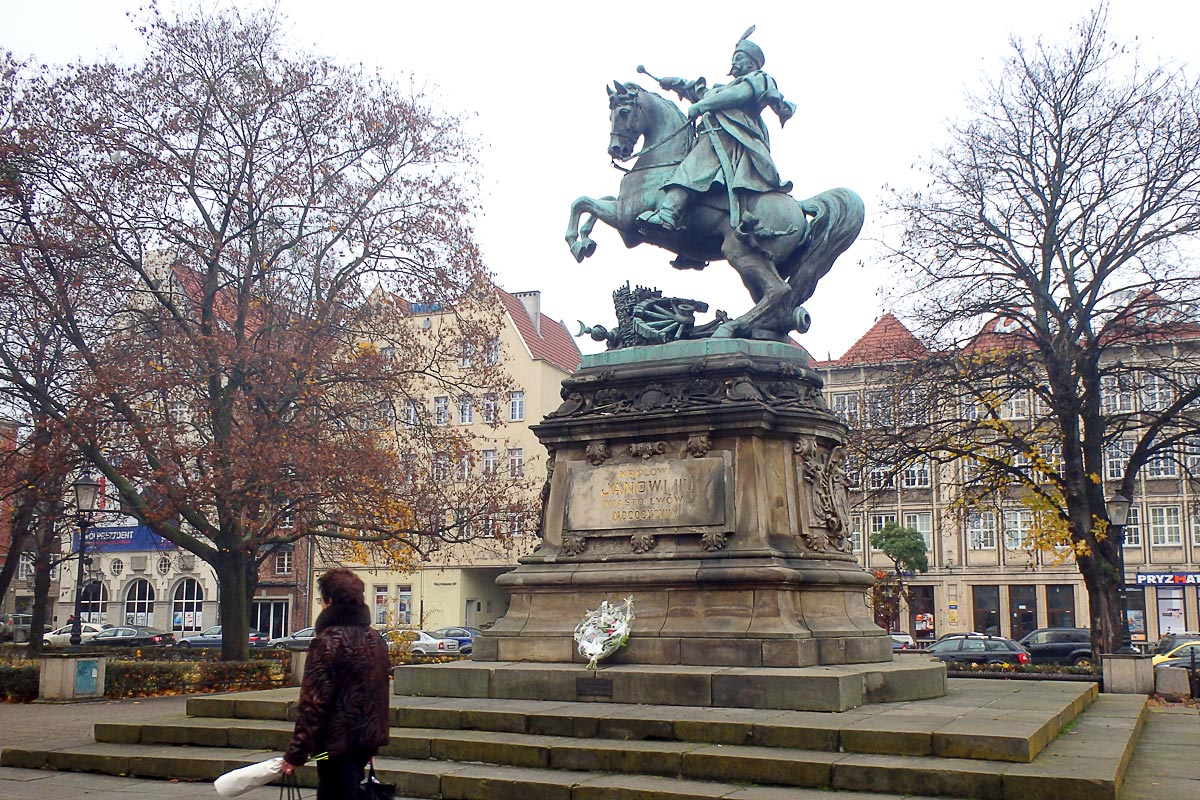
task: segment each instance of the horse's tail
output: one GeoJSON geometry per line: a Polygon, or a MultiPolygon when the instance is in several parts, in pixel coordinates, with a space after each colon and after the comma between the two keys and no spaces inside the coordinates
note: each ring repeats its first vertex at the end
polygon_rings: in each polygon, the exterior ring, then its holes
{"type": "Polygon", "coordinates": [[[805,215],[811,217],[805,242],[779,267],[780,273],[792,288],[791,302],[794,308],[811,297],[820,278],[827,273],[835,261],[853,242],[859,234],[865,219],[865,207],[861,198],[852,190],[845,188],[835,188],[803,201],[797,201],[805,215]]]}

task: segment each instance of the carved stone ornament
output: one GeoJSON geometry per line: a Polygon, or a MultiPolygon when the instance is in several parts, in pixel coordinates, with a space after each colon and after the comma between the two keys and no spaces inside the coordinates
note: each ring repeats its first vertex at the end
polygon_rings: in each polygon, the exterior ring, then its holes
{"type": "Polygon", "coordinates": [[[849,512],[844,465],[845,454],[843,446],[836,446],[826,455],[812,438],[802,438],[795,443],[794,450],[800,457],[799,468],[809,501],[809,522],[802,534],[809,548],[818,552],[832,550],[848,553],[853,552],[848,533],[849,512]]]}
{"type": "Polygon", "coordinates": [[[611,450],[607,442],[600,440],[589,442],[586,449],[586,455],[588,462],[594,466],[598,466],[612,456],[611,450]]]}
{"type": "Polygon", "coordinates": [[[648,459],[656,455],[661,455],[666,452],[667,446],[666,441],[657,441],[653,442],[642,442],[634,443],[629,446],[631,455],[635,457],[639,456],[644,459],[648,459]]]}
{"type": "Polygon", "coordinates": [[[575,536],[564,536],[561,551],[568,556],[576,556],[581,554],[587,549],[587,541],[585,537],[575,536]]]}
{"type": "Polygon", "coordinates": [[[713,552],[724,549],[728,543],[728,534],[724,532],[715,532],[711,531],[702,534],[700,540],[700,544],[706,551],[713,552]]]}
{"type": "Polygon", "coordinates": [[[689,436],[686,446],[686,450],[691,457],[699,458],[705,456],[711,449],[711,442],[708,434],[693,434],[689,436]]]}
{"type": "Polygon", "coordinates": [[[639,533],[631,536],[631,545],[634,553],[644,553],[654,549],[656,542],[656,536],[649,534],[639,533]]]}
{"type": "Polygon", "coordinates": [[[548,418],[567,418],[599,414],[610,415],[703,409],[708,410],[727,404],[753,402],[779,409],[829,412],[818,386],[801,377],[792,377],[788,372],[797,372],[799,368],[784,364],[774,368],[777,379],[762,380],[747,370],[731,376],[706,376],[695,371],[679,376],[677,380],[666,379],[649,384],[606,385],[598,380],[567,380],[561,392],[562,403],[548,418]]]}

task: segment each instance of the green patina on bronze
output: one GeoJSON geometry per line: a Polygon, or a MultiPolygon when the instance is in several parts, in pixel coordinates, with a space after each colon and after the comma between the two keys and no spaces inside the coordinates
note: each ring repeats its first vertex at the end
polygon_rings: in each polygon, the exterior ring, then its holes
{"type": "MultiPolygon", "coordinates": [[[[577,262],[595,253],[595,242],[588,237],[598,219],[617,229],[629,248],[647,242],[677,254],[672,265],[680,269],[702,269],[712,261],[725,260],[739,273],[755,305],[736,319],[720,316],[713,324],[696,326],[675,312],[676,297],[646,308],[642,323],[667,320],[656,327],[672,329],[666,339],[709,338],[785,339],[792,330],[807,331],[807,315],[800,305],[814,293],[818,281],[859,234],[865,213],[861,199],[851,189],[837,188],[799,202],[790,196],[791,183],[783,181],[770,153],[769,136],[761,114],[769,109],[785,124],[797,107],[784,99],[774,79],[762,70],[766,58],[761,48],[749,39],[753,26],[735,44],[729,83],[709,87],[704,78],[691,80],[675,77],[656,79],[661,87],[689,102],[686,114],[672,101],[633,83],[616,82],[608,89],[611,127],[608,152],[615,162],[636,159],[623,178],[618,196],[596,199],[581,196],[572,205],[566,239],[577,262]]],[[[646,339],[626,340],[598,327],[584,330],[613,348],[652,343],[661,333],[653,330],[646,339]]],[[[692,309],[698,301],[680,301],[692,309]]]]}

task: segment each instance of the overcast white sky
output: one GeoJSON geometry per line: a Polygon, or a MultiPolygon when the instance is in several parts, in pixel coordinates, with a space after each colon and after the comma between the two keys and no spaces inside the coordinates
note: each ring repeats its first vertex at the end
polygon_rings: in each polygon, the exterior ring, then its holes
{"type": "MultiPolygon", "coordinates": [[[[399,79],[413,73],[453,110],[471,116],[470,126],[482,142],[483,214],[477,225],[483,253],[502,286],[511,291],[540,289],[545,312],[576,330],[575,320],[612,325],[611,292],[627,280],[707,302],[736,315],[749,308],[750,299],[727,264],[714,264],[702,273],[672,270],[667,252],[646,246],[627,251],[613,230],[596,226],[597,254],[577,266],[563,239],[572,199],[616,193],[620,175],[609,166],[606,85],[613,80],[651,82],[634,71],[639,63],[656,75],[703,76],[720,83],[736,40],[751,23],[758,26],[753,39],[766,51],[766,69],[800,110],[785,130],[768,114],[775,160],[799,198],[846,185],[862,195],[869,211],[863,233],[806,303],[814,325],[801,341],[818,359],[842,354],[885,310],[879,292],[887,278],[873,242],[891,237],[880,211],[883,185],[918,186],[922,177],[911,168],[943,140],[947,120],[961,116],[963,92],[978,86],[982,74],[998,74],[1011,35],[1061,41],[1095,3],[1076,0],[861,2],[645,3],[398,2],[394,0],[280,1],[299,45],[379,68],[399,79]]],[[[90,57],[114,50],[135,55],[140,42],[126,14],[140,5],[130,0],[5,2],[0,47],[52,63],[90,57]]],[[[1112,0],[1109,29],[1117,41],[1139,43],[1144,60],[1187,63],[1195,57],[1200,4],[1192,0],[1112,0]]],[[[602,346],[583,338],[581,348],[591,353],[602,346]]]]}

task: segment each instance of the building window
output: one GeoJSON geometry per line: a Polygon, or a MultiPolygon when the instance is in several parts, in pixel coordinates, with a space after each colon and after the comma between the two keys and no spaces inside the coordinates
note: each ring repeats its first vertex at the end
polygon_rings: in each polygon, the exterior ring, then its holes
{"type": "Polygon", "coordinates": [[[414,453],[410,452],[403,452],[398,455],[399,466],[404,485],[411,485],[415,479],[416,463],[416,458],[414,453]]]}
{"type": "Polygon", "coordinates": [[[30,579],[34,576],[35,568],[35,556],[34,552],[22,551],[19,556],[17,580],[26,580],[30,579]]]}
{"type": "Polygon", "coordinates": [[[471,456],[468,454],[464,454],[460,456],[458,464],[457,479],[460,481],[466,481],[470,478],[471,470],[471,456]]]}
{"type": "Polygon", "coordinates": [[[892,467],[889,465],[873,465],[868,469],[867,484],[868,490],[874,491],[894,487],[894,476],[892,467]]]}
{"type": "Polygon", "coordinates": [[[1047,600],[1047,627],[1075,627],[1075,610],[1074,587],[1068,584],[1063,585],[1050,585],[1046,586],[1047,600]]]}
{"type": "Polygon", "coordinates": [[[172,569],[172,563],[169,556],[160,556],[157,562],[156,568],[157,574],[164,576],[168,575],[172,569]]]}
{"type": "Polygon", "coordinates": [[[100,581],[92,580],[85,583],[81,594],[81,606],[82,612],[80,618],[82,622],[101,624],[105,622],[105,612],[108,600],[106,587],[100,581]]]}
{"type": "Polygon", "coordinates": [[[275,575],[290,575],[293,570],[293,551],[290,549],[282,549],[275,552],[275,575]]]}
{"type": "Polygon", "coordinates": [[[496,449],[481,450],[481,455],[482,471],[485,476],[493,476],[497,474],[498,468],[498,453],[496,449]]]}
{"type": "Polygon", "coordinates": [[[510,448],[507,452],[509,478],[524,478],[524,463],[523,448],[510,448]]]}
{"type": "Polygon", "coordinates": [[[396,595],[397,601],[397,624],[412,625],[412,593],[411,586],[398,586],[396,595]]]}
{"type": "Polygon", "coordinates": [[[929,461],[921,460],[907,465],[906,465],[902,472],[902,488],[907,489],[922,489],[929,488],[931,484],[929,461]]]}
{"type": "Polygon", "coordinates": [[[388,615],[389,593],[388,586],[384,585],[374,585],[374,616],[376,625],[389,625],[388,615]]]}
{"type": "Polygon", "coordinates": [[[1029,415],[1029,408],[1028,395],[1023,391],[1016,391],[1000,403],[999,414],[1001,419],[1010,420],[1020,420],[1027,419],[1029,415]]]}
{"type": "Polygon", "coordinates": [[[892,396],[887,392],[876,391],[868,393],[867,398],[868,423],[875,427],[887,428],[892,426],[894,421],[892,396]]]}
{"type": "Polygon", "coordinates": [[[855,392],[845,392],[832,394],[832,411],[850,426],[856,425],[859,419],[859,394],[855,392]]]}
{"type": "Polygon", "coordinates": [[[1061,443],[1055,442],[1050,442],[1039,445],[1039,457],[1042,463],[1041,478],[1041,482],[1050,482],[1054,476],[1058,474],[1061,463],[1061,443]]]}
{"type": "Polygon", "coordinates": [[[491,339],[486,343],[485,350],[485,360],[488,365],[498,365],[500,362],[500,343],[498,339],[491,339]]]}
{"type": "Polygon", "coordinates": [[[460,368],[467,369],[473,367],[475,351],[475,346],[473,342],[467,341],[462,342],[459,363],[460,368]]]}
{"type": "Polygon", "coordinates": [[[1171,587],[1159,586],[1157,590],[1157,607],[1159,635],[1187,630],[1184,621],[1184,600],[1182,587],[1171,587]]]}
{"type": "Polygon", "coordinates": [[[870,532],[872,537],[883,530],[887,525],[896,523],[898,517],[893,513],[884,513],[880,514],[872,514],[870,518],[870,532]]]}
{"type": "Polygon", "coordinates": [[[441,426],[449,424],[449,397],[445,396],[438,396],[434,398],[434,424],[441,426]]]}
{"type": "Polygon", "coordinates": [[[859,455],[855,452],[845,448],[844,453],[843,468],[847,490],[859,490],[861,487],[861,468],[859,455]]]}
{"type": "Polygon", "coordinates": [[[1124,528],[1124,547],[1129,548],[1140,548],[1142,544],[1141,538],[1140,521],[1140,513],[1137,506],[1131,505],[1128,512],[1127,522],[1124,528]]]}
{"type": "Polygon", "coordinates": [[[203,608],[204,592],[199,582],[191,578],[184,578],[176,588],[172,604],[172,631],[198,631],[203,629],[203,608]]]}
{"type": "Polygon", "coordinates": [[[459,409],[459,416],[458,420],[460,424],[471,424],[473,421],[473,397],[470,395],[464,395],[460,398],[459,409]]]}
{"type": "Polygon", "coordinates": [[[974,631],[981,633],[995,635],[1000,635],[1000,611],[999,586],[991,585],[972,586],[973,612],[974,631]]]}
{"type": "Polygon", "coordinates": [[[1183,443],[1183,450],[1185,461],[1185,466],[1189,477],[1195,479],[1200,479],[1200,438],[1196,437],[1187,438],[1183,443]]]}
{"type": "Polygon", "coordinates": [[[1149,526],[1152,546],[1180,546],[1182,542],[1182,522],[1180,505],[1153,505],[1148,507],[1149,517],[1149,526]]]}
{"type": "Polygon", "coordinates": [[[904,523],[904,527],[914,530],[920,533],[924,542],[927,554],[932,554],[932,512],[908,512],[903,515],[904,523]]]}
{"type": "Polygon", "coordinates": [[[1103,413],[1108,414],[1129,413],[1133,411],[1134,405],[1134,394],[1130,387],[1126,376],[1107,375],[1102,377],[1101,389],[1103,413]]]}
{"type": "Polygon", "coordinates": [[[491,424],[497,422],[498,406],[498,397],[494,394],[486,394],[483,399],[482,412],[483,422],[491,424]]]}
{"type": "Polygon", "coordinates": [[[1177,463],[1172,448],[1165,448],[1154,453],[1147,461],[1145,466],[1147,479],[1169,479],[1178,477],[1177,463]]]}
{"type": "Polygon", "coordinates": [[[140,625],[153,626],[153,609],[155,597],[154,590],[150,582],[144,579],[137,579],[130,584],[126,592],[126,597],[124,621],[126,625],[140,625]]]}
{"type": "Polygon", "coordinates": [[[972,511],[967,514],[966,524],[968,543],[969,548],[973,550],[996,550],[996,521],[994,512],[986,512],[972,511]]]}
{"type": "Polygon", "coordinates": [[[1009,585],[1010,637],[1014,639],[1020,639],[1037,628],[1037,609],[1036,586],[1027,584],[1009,585]]]}
{"type": "Polygon", "coordinates": [[[863,549],[863,540],[862,515],[858,514],[852,514],[849,535],[852,552],[861,553],[863,549]]]}
{"type": "Polygon", "coordinates": [[[1140,390],[1141,403],[1143,411],[1160,411],[1166,409],[1173,401],[1173,389],[1167,377],[1143,372],[1140,390]]]}
{"type": "Polygon", "coordinates": [[[415,426],[418,424],[420,415],[418,402],[414,400],[408,400],[405,405],[405,424],[409,426],[415,426]]]}
{"type": "Polygon", "coordinates": [[[1124,475],[1130,458],[1135,448],[1135,440],[1123,438],[1111,442],[1106,446],[1105,455],[1105,467],[1106,479],[1110,481],[1121,481],[1124,475]]]}
{"type": "Polygon", "coordinates": [[[1007,510],[1003,512],[1004,534],[1005,549],[1012,551],[1016,551],[1028,546],[1030,542],[1033,516],[1030,510],[1007,510]]]}
{"type": "Polygon", "coordinates": [[[1146,619],[1146,601],[1144,587],[1127,587],[1126,592],[1128,612],[1127,621],[1132,641],[1147,642],[1146,619]]]}
{"type": "Polygon", "coordinates": [[[449,455],[444,452],[439,452],[434,455],[433,466],[433,478],[435,482],[443,483],[449,480],[449,473],[450,469],[449,460],[449,455]]]}
{"type": "Polygon", "coordinates": [[[520,421],[525,419],[525,394],[523,390],[514,390],[510,395],[510,421],[520,421]]]}
{"type": "Polygon", "coordinates": [[[109,564],[110,573],[115,577],[120,576],[124,570],[124,563],[122,559],[118,558],[112,558],[109,564]]]}

